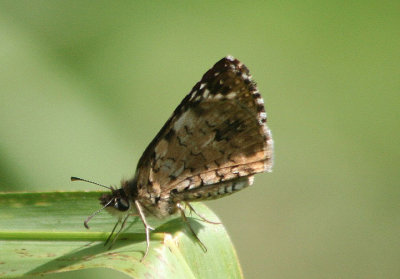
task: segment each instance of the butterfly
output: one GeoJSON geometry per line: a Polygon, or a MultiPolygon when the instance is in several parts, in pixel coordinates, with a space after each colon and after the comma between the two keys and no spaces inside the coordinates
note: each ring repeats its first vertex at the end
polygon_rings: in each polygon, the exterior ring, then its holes
{"type": "Polygon", "coordinates": [[[253,184],[254,174],[271,171],[273,163],[273,140],[267,124],[267,117],[264,106],[264,102],[246,66],[232,56],[227,56],[216,63],[201,79],[179,105],[165,124],[145,150],[138,163],[134,178],[121,182],[121,188],[117,189],[72,176],[71,180],[87,181],[108,188],[111,192],[100,197],[102,208],[90,216],[84,223],[87,229],[89,220],[104,208],[119,219],[106,242],[108,243],[117,226],[121,224],[119,231],[113,241],[114,242],[126,223],[130,215],[138,215],[143,223],[146,234],[146,251],[142,259],[148,254],[150,243],[150,231],[154,229],[147,223],[146,216],[152,215],[161,219],[179,212],[192,233],[199,240],[187,220],[184,210],[184,205],[191,207],[189,202],[194,202],[220,198],[231,194],[253,184]]]}

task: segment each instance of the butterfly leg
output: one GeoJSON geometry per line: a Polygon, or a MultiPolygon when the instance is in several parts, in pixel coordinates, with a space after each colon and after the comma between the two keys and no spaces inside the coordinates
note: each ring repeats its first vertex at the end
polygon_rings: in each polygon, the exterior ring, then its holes
{"type": "Polygon", "coordinates": [[[141,260],[142,262],[147,255],[149,251],[150,241],[150,230],[154,230],[155,229],[150,226],[149,226],[145,218],[145,216],[143,212],[143,210],[140,204],[136,199],[135,201],[135,205],[137,210],[139,214],[139,216],[143,223],[145,227],[146,235],[146,251],[144,255],[141,260]]]}
{"type": "Polygon", "coordinates": [[[179,203],[177,203],[177,207],[179,210],[181,214],[182,218],[189,229],[194,237],[196,239],[203,250],[205,252],[207,252],[207,248],[206,247],[201,241],[196,234],[190,224],[185,214],[185,212],[183,206],[179,203]]]}
{"type": "MultiPolygon", "coordinates": [[[[110,245],[109,249],[111,249],[115,242],[118,238],[119,234],[121,233],[125,226],[129,216],[129,214],[127,214],[124,219],[119,230],[118,231],[116,235],[113,239],[110,245]]],[[[115,225],[113,230],[111,234],[107,240],[106,243],[111,239],[111,235],[112,235],[114,231],[117,226],[117,224],[121,222],[122,219],[120,218],[116,225],[115,225]]]]}
{"type": "Polygon", "coordinates": [[[212,224],[221,224],[221,222],[214,222],[207,219],[200,214],[192,207],[190,203],[186,202],[185,203],[186,205],[189,209],[191,214],[191,212],[192,212],[198,216],[199,218],[205,222],[212,224]]]}
{"type": "Polygon", "coordinates": [[[106,246],[110,240],[112,236],[115,231],[116,228],[121,221],[123,219],[119,218],[112,230],[105,243],[104,242],[104,246],[106,246]]]}

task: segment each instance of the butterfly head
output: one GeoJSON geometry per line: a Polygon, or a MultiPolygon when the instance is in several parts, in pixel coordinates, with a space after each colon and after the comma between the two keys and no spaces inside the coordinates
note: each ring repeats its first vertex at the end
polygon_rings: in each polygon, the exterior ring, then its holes
{"type": "Polygon", "coordinates": [[[124,187],[127,182],[123,183],[123,187],[116,189],[112,187],[103,185],[92,181],[76,177],[71,177],[71,181],[82,181],[97,185],[105,188],[111,190],[111,193],[103,194],[99,199],[102,207],[87,218],[84,222],[84,226],[89,230],[88,222],[95,216],[104,209],[105,209],[111,214],[119,218],[124,215],[127,216],[128,212],[131,213],[133,207],[132,207],[127,194],[124,187]]]}
{"type": "Polygon", "coordinates": [[[121,189],[111,189],[111,193],[107,194],[103,194],[99,199],[101,204],[110,214],[119,216],[118,215],[126,213],[131,207],[129,200],[123,188],[119,188],[121,189]]]}

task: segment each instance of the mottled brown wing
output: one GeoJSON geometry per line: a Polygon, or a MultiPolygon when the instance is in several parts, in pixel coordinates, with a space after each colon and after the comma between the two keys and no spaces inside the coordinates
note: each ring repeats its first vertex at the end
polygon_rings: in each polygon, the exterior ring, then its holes
{"type": "Polygon", "coordinates": [[[235,181],[251,184],[253,174],[270,171],[272,166],[273,144],[270,132],[266,124],[267,119],[263,100],[245,65],[231,57],[225,57],[214,65],[193,88],[176,109],[173,114],[145,151],[139,162],[135,178],[140,196],[149,198],[153,201],[159,199],[167,199],[171,193],[176,195],[216,184],[231,185],[224,182],[235,181]]]}

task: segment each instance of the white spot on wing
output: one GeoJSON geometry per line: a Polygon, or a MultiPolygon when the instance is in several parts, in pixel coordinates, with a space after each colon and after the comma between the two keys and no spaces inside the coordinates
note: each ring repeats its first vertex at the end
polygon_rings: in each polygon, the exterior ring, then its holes
{"type": "Polygon", "coordinates": [[[248,182],[247,180],[248,185],[252,185],[254,182],[254,176],[250,176],[249,178],[248,176],[248,182]]]}
{"type": "Polygon", "coordinates": [[[178,131],[182,129],[185,124],[188,124],[188,121],[185,120],[189,117],[190,117],[190,110],[189,110],[185,112],[175,121],[173,128],[176,131],[178,131]]]}
{"type": "Polygon", "coordinates": [[[179,189],[177,190],[181,191],[185,189],[184,188],[188,187],[190,185],[190,181],[186,179],[187,180],[182,181],[179,186],[179,189]]]}
{"type": "Polygon", "coordinates": [[[203,91],[203,98],[205,98],[206,99],[209,95],[210,91],[208,89],[205,89],[204,93],[203,91]]]}
{"type": "Polygon", "coordinates": [[[256,98],[256,103],[259,105],[263,105],[264,103],[263,99],[262,98],[258,98],[257,100],[256,98]]]}
{"type": "Polygon", "coordinates": [[[232,92],[228,94],[225,96],[229,99],[233,99],[237,96],[237,92],[232,92]]]}
{"type": "Polygon", "coordinates": [[[220,93],[217,94],[217,96],[216,94],[214,98],[218,100],[223,98],[223,95],[220,93]]]}
{"type": "Polygon", "coordinates": [[[197,91],[195,91],[191,93],[190,98],[189,100],[193,100],[193,99],[196,95],[197,91]]]}

